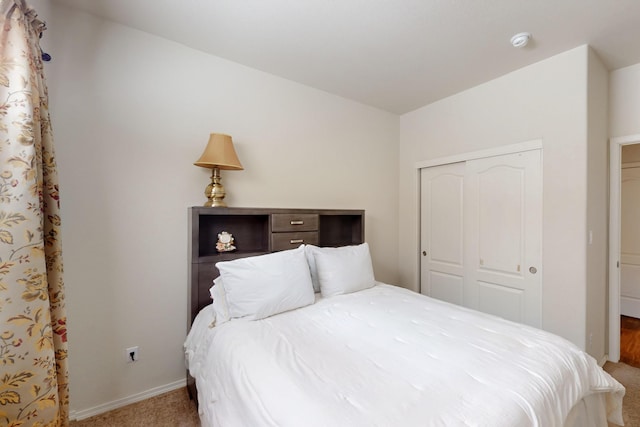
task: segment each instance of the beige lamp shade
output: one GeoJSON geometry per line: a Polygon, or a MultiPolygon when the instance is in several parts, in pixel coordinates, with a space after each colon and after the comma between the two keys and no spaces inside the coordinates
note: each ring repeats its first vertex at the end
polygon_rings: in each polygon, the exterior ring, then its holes
{"type": "Polygon", "coordinates": [[[198,160],[193,165],[208,168],[218,168],[224,170],[243,170],[243,166],[241,165],[234,148],[231,136],[224,134],[211,133],[208,143],[204,151],[198,160]]]}

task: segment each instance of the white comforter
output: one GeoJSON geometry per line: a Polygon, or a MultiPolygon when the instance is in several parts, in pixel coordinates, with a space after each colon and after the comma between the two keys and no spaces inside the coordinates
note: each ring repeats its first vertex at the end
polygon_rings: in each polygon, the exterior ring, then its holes
{"type": "Polygon", "coordinates": [[[621,411],[624,388],[598,366],[593,358],[562,338],[539,330],[445,303],[393,286],[380,284],[370,289],[351,294],[322,299],[310,306],[257,321],[234,320],[210,329],[213,313],[210,308],[202,310],[185,343],[188,367],[197,381],[202,426],[229,427],[288,426],[292,427],[423,426],[539,426],[546,427],[561,426],[573,406],[584,397],[596,393],[606,393],[608,420],[622,424],[621,411]]]}

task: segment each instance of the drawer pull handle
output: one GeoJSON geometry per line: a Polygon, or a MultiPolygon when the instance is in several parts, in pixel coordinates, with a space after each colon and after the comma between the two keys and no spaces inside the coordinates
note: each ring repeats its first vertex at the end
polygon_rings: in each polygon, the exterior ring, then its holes
{"type": "Polygon", "coordinates": [[[290,223],[290,225],[304,225],[304,221],[302,220],[291,220],[290,223]]]}
{"type": "Polygon", "coordinates": [[[304,243],[304,240],[302,239],[291,239],[290,242],[290,244],[299,244],[304,243]]]}

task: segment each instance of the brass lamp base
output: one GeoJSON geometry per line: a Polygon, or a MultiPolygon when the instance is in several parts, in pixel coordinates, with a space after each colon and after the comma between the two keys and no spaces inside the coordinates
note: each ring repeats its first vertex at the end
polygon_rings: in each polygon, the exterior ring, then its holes
{"type": "Polygon", "coordinates": [[[214,167],[212,171],[211,182],[206,188],[204,193],[208,199],[204,206],[207,207],[227,207],[227,206],[223,199],[224,199],[226,194],[223,186],[221,183],[220,171],[218,167],[214,167]]]}

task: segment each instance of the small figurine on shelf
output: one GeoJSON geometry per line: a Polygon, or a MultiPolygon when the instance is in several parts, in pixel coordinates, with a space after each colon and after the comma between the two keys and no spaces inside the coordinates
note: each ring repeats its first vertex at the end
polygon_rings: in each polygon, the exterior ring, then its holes
{"type": "Polygon", "coordinates": [[[233,251],[237,248],[234,245],[234,240],[233,235],[225,231],[218,234],[218,240],[216,246],[217,252],[228,252],[233,251]]]}

